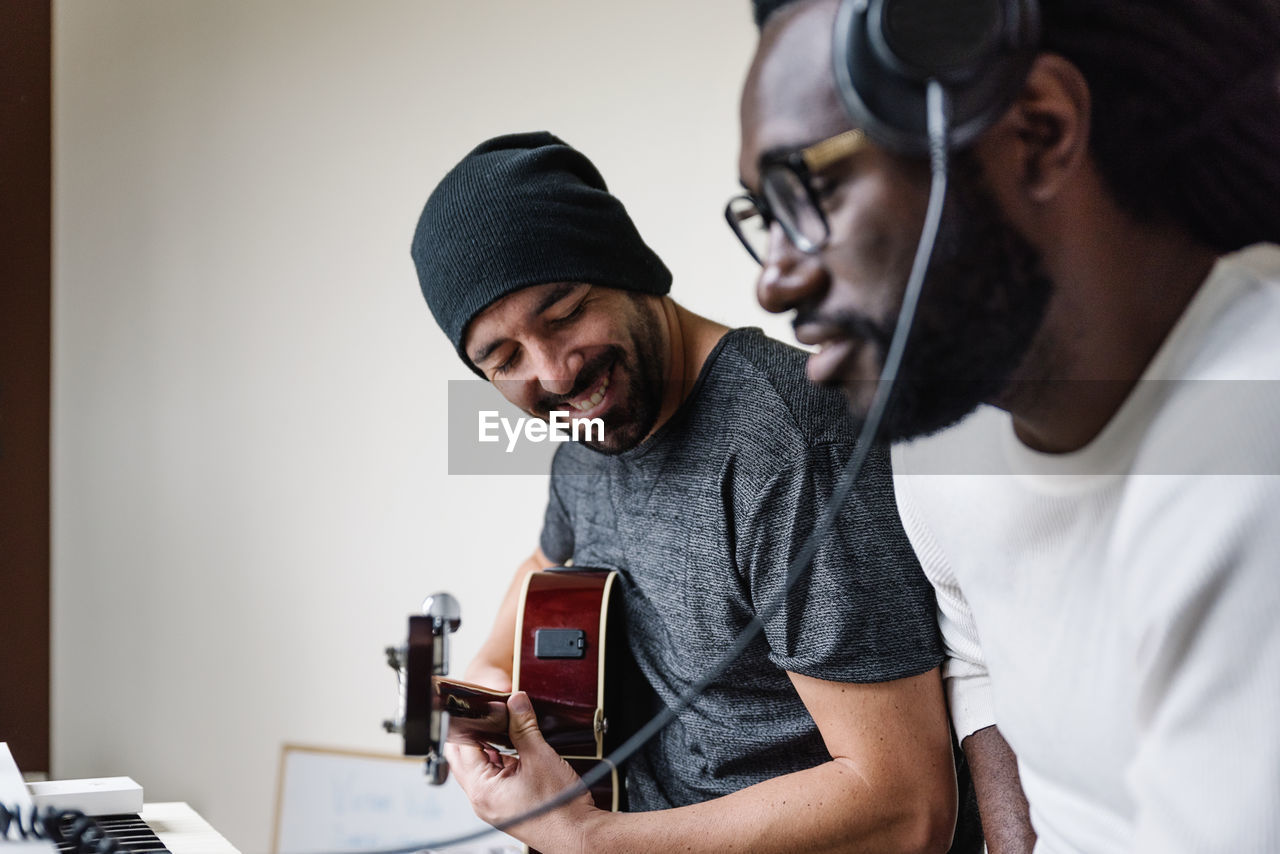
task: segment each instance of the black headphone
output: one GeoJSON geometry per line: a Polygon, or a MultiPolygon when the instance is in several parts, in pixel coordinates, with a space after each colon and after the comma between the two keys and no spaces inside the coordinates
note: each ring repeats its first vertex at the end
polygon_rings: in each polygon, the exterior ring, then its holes
{"type": "Polygon", "coordinates": [[[931,79],[940,83],[948,95],[950,118],[949,146],[964,147],[994,122],[1012,103],[1036,54],[1041,26],[1038,0],[843,0],[837,16],[834,38],[835,71],[840,96],[854,123],[879,145],[907,154],[924,154],[930,149],[926,123],[926,86],[931,79]]]}

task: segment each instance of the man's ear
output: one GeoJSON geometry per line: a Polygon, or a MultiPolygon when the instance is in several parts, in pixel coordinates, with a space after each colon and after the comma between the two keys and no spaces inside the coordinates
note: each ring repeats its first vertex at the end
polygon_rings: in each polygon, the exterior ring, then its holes
{"type": "Polygon", "coordinates": [[[1015,102],[992,130],[984,138],[987,166],[1005,172],[1006,185],[1032,203],[1052,202],[1087,162],[1091,125],[1091,94],[1085,78],[1074,64],[1057,54],[1044,53],[1037,57],[1015,102]]]}

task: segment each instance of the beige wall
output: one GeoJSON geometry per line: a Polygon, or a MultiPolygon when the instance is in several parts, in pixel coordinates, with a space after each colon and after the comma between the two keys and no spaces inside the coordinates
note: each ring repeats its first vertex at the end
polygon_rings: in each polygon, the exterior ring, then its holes
{"type": "Polygon", "coordinates": [[[468,377],[425,310],[407,253],[415,218],[431,186],[471,145],[495,133],[540,128],[556,131],[592,157],[676,276],[675,294],[688,306],[734,324],[756,323],[785,336],[786,324],[763,315],[752,298],[753,268],[720,219],[722,203],[736,189],[736,97],[754,39],[747,0],[540,0],[351,0],[56,0],[55,13],[54,771],[59,777],[131,774],[153,800],[188,800],[247,853],[267,849],[278,748],[285,739],[392,751],[398,745],[377,726],[392,709],[394,688],[380,656],[425,592],[446,587],[462,598],[467,618],[456,647],[461,660],[473,653],[511,569],[537,542],[546,478],[446,476],[444,421],[446,379],[468,377]]]}

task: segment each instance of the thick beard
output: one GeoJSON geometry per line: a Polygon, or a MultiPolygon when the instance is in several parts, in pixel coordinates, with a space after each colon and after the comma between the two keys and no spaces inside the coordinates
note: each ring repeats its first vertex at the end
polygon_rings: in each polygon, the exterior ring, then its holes
{"type": "MultiPolygon", "coordinates": [[[[1023,361],[1043,321],[1054,288],[1037,250],[1008,223],[982,176],[981,165],[971,152],[960,152],[954,157],[951,184],[937,241],[899,374],[878,435],[891,442],[928,435],[955,424],[983,403],[998,400],[1023,361]]],[[[881,366],[893,331],[890,320],[873,337],[864,330],[853,334],[876,345],[881,366]]],[[[854,387],[846,388],[851,400],[870,399],[854,387]]],[[[854,413],[864,419],[866,411],[854,413]]]]}
{"type": "Polygon", "coordinates": [[[540,400],[537,409],[545,419],[551,410],[568,408],[567,401],[574,399],[596,385],[605,374],[617,366],[619,376],[614,383],[626,394],[608,410],[604,419],[603,441],[583,440],[582,444],[602,454],[613,456],[635,448],[651,432],[661,408],[666,360],[663,355],[663,340],[656,308],[638,294],[631,301],[634,311],[630,332],[630,353],[621,347],[612,346],[581,370],[573,388],[567,395],[540,400]]]}

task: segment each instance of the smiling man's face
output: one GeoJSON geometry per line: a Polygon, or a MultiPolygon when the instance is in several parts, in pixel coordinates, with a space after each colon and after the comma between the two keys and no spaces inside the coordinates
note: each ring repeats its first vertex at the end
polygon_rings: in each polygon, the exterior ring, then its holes
{"type": "MultiPolygon", "coordinates": [[[[794,311],[798,340],[819,348],[807,363],[810,380],[844,388],[856,418],[866,416],[892,335],[921,232],[929,191],[929,170],[924,160],[903,158],[871,143],[811,178],[831,235],[826,247],[816,256],[799,252],[775,223],[757,287],[760,305],[773,312],[794,311]]],[[[1052,288],[1035,249],[1010,226],[988,188],[976,155],[963,151],[953,158],[952,183],[941,231],[883,434],[892,440],[926,434],[956,422],[983,401],[998,401],[1039,328],[1052,288]]],[[[818,0],[782,10],[766,25],[742,94],[740,175],[745,188],[758,194],[760,163],[839,134],[851,126],[836,91],[831,52],[836,0],[818,0]]]]}
{"type": "Polygon", "coordinates": [[[604,440],[583,442],[599,452],[614,454],[633,448],[650,433],[661,407],[668,349],[657,298],[583,283],[552,283],[524,288],[501,298],[472,319],[463,340],[468,357],[509,401],[531,415],[547,420],[552,410],[567,411],[573,419],[601,419],[604,424],[604,440]]]}

